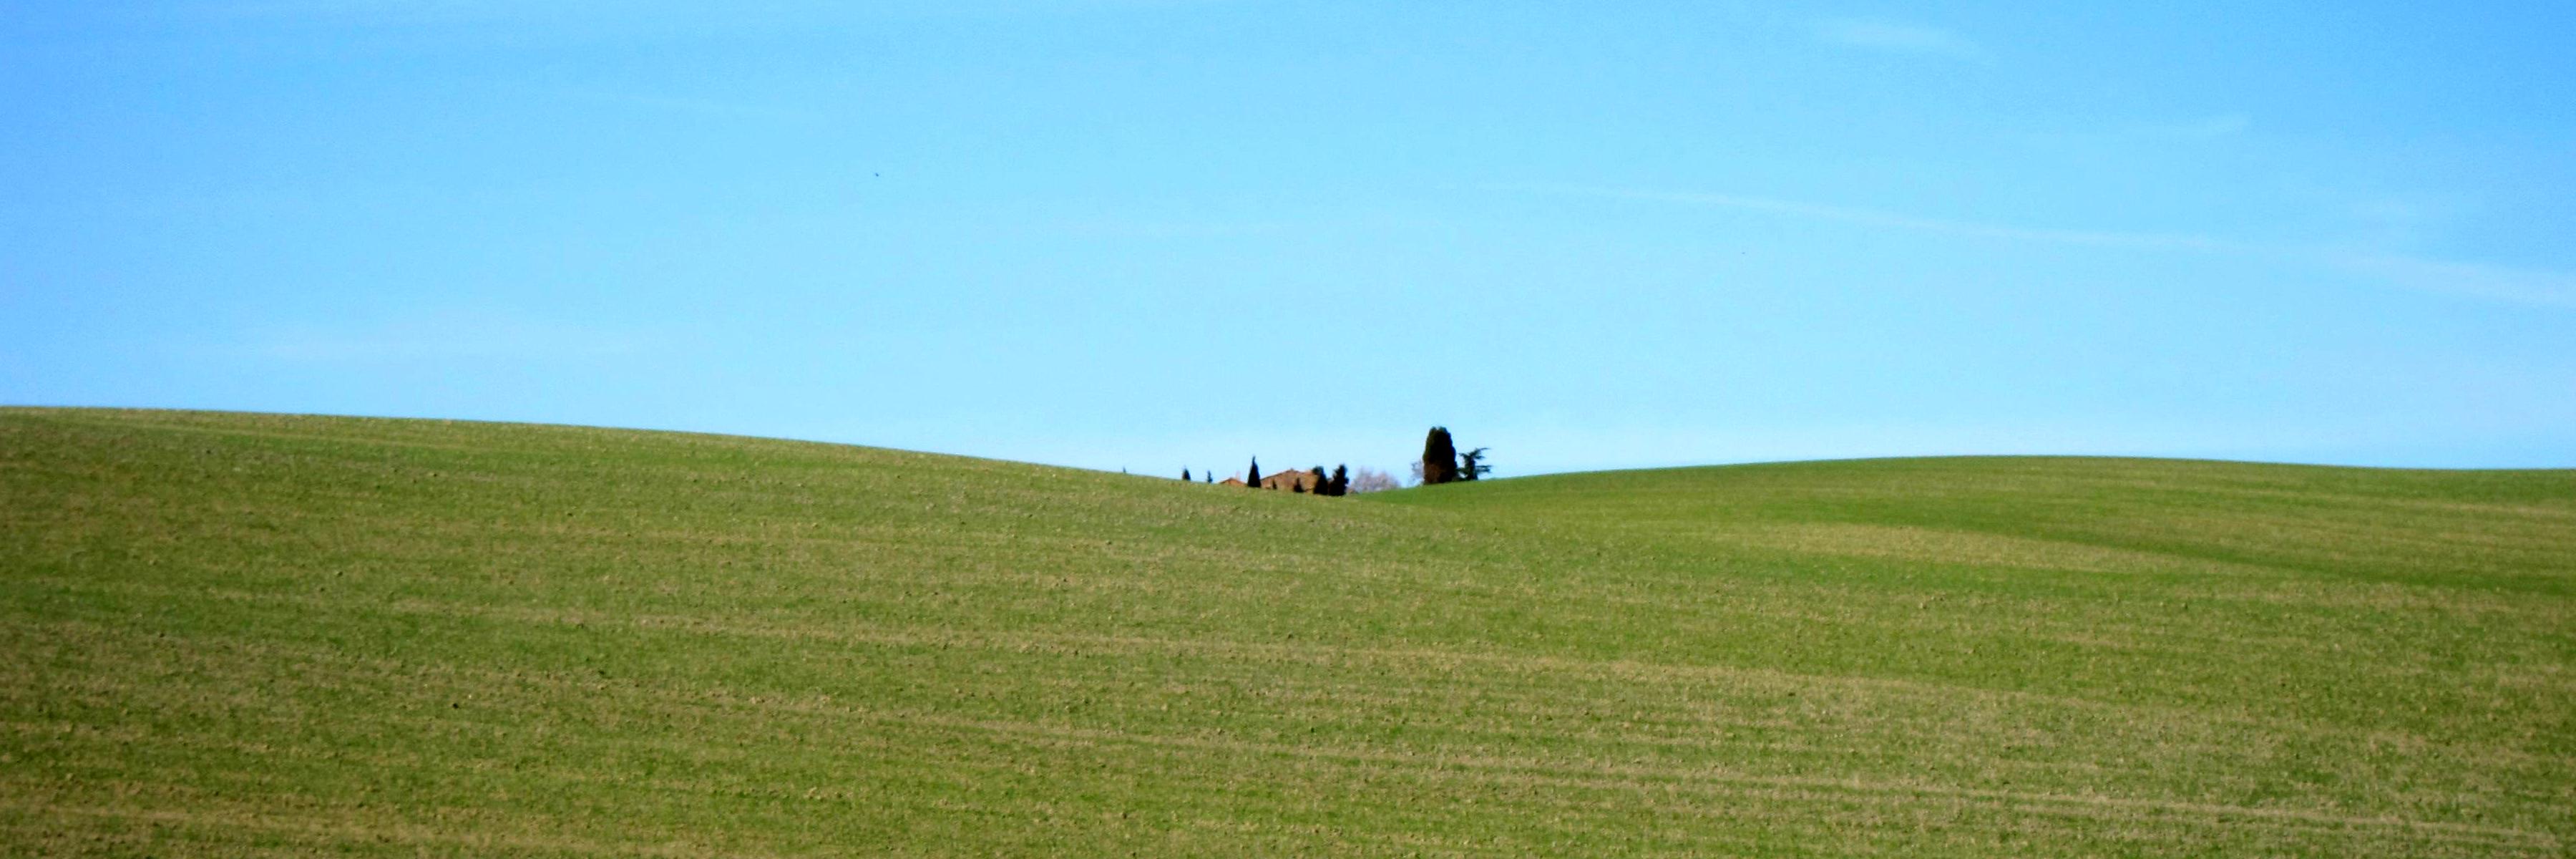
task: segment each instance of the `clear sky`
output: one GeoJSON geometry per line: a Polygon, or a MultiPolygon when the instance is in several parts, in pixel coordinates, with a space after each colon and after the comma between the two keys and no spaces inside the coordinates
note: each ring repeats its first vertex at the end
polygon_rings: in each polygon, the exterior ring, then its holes
{"type": "Polygon", "coordinates": [[[146,3],[0,1],[0,401],[489,419],[695,430],[828,440],[1151,473],[1349,463],[1399,472],[1435,422],[1491,452],[1499,474],[1777,459],[1959,453],[2098,453],[2442,467],[2576,467],[2576,3],[2172,2],[1919,5],[912,0],[878,3],[549,0],[240,0],[146,3]]]}

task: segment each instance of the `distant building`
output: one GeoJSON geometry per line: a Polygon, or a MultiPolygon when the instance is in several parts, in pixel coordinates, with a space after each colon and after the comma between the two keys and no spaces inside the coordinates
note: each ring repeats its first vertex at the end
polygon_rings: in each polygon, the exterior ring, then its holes
{"type": "MultiPolygon", "coordinates": [[[[1260,482],[1260,488],[1284,491],[1299,489],[1310,493],[1316,491],[1322,476],[1313,472],[1289,469],[1277,473],[1264,475],[1260,482]]],[[[1242,487],[1247,485],[1239,476],[1218,481],[1216,485],[1242,487]]]]}
{"type": "MultiPolygon", "coordinates": [[[[1261,481],[1261,488],[1284,491],[1299,489],[1308,492],[1314,492],[1320,483],[1321,474],[1293,469],[1288,469],[1273,474],[1265,475],[1261,481]]],[[[1236,485],[1241,485],[1239,480],[1236,485]]]]}

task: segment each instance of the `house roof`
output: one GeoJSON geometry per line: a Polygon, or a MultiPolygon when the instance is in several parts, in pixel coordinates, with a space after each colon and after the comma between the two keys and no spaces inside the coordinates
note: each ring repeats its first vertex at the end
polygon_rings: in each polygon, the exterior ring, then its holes
{"type": "MultiPolygon", "coordinates": [[[[1324,475],[1319,472],[1290,468],[1263,474],[1259,483],[1264,486],[1285,485],[1285,481],[1292,481],[1310,486],[1320,484],[1324,475]]],[[[1221,485],[1244,486],[1248,484],[1239,477],[1228,477],[1217,482],[1221,485]]]]}
{"type": "Polygon", "coordinates": [[[1320,476],[1315,473],[1292,468],[1264,475],[1261,482],[1266,486],[1294,483],[1302,485],[1314,485],[1320,482],[1320,476]]]}

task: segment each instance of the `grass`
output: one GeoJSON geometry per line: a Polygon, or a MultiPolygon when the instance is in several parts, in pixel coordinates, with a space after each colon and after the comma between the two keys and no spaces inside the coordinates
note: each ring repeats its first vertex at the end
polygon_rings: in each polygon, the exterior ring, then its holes
{"type": "Polygon", "coordinates": [[[561,427],[148,411],[5,409],[0,421],[0,855],[2026,855],[2567,856],[2576,829],[2576,471],[2420,472],[2154,460],[1995,458],[1830,462],[1533,477],[1334,499],[846,446],[561,427]]]}

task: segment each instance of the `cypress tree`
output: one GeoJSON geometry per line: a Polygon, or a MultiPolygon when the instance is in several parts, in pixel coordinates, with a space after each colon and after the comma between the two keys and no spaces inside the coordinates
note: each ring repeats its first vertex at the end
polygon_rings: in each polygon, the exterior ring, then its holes
{"type": "Polygon", "coordinates": [[[1321,465],[1315,465],[1309,473],[1310,475],[1306,480],[1309,486],[1309,491],[1315,494],[1328,494],[1325,490],[1325,479],[1326,473],[1321,465]]]}
{"type": "Polygon", "coordinates": [[[1185,468],[1181,478],[1182,482],[1192,482],[1193,478],[1190,469],[1185,468]]]}
{"type": "Polygon", "coordinates": [[[1328,484],[1329,488],[1328,495],[1338,497],[1347,495],[1349,486],[1349,478],[1347,464],[1337,465],[1328,484]]]}
{"type": "Polygon", "coordinates": [[[1261,476],[1259,471],[1257,457],[1253,457],[1245,480],[1247,488],[1260,488],[1261,476]]]}
{"type": "Polygon", "coordinates": [[[1426,485],[1440,484],[1455,481],[1458,477],[1457,454],[1449,432],[1445,427],[1434,426],[1428,433],[1422,459],[1423,473],[1422,482],[1426,485]]]}

